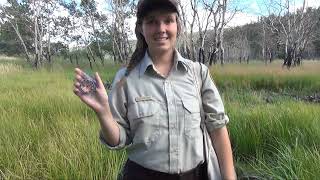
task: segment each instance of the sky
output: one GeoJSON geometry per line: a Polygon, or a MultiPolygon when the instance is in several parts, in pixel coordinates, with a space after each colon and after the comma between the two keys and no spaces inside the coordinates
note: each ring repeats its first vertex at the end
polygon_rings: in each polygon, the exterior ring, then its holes
{"type": "MultiPolygon", "coordinates": [[[[240,10],[235,16],[230,23],[229,26],[234,26],[241,25],[256,21],[258,20],[259,16],[261,16],[269,14],[268,7],[273,4],[274,5],[277,0],[230,0],[232,3],[230,8],[236,8],[240,10]]],[[[316,8],[320,7],[320,0],[306,0],[306,6],[316,8]]],[[[291,4],[291,11],[300,7],[302,7],[303,0],[290,0],[294,3],[291,4]]],[[[279,1],[285,2],[285,0],[281,0],[279,1]]]]}
{"type": "MultiPolygon", "coordinates": [[[[252,22],[257,21],[259,16],[265,15],[268,14],[267,5],[274,4],[277,0],[229,0],[230,4],[229,8],[231,9],[235,9],[239,10],[234,17],[227,26],[237,26],[246,24],[252,22]]],[[[99,11],[105,11],[106,5],[109,0],[97,0],[95,1],[99,4],[98,5],[97,7],[99,11]]],[[[316,8],[320,6],[320,0],[306,0],[306,2],[307,6],[316,8]]],[[[289,0],[295,3],[291,5],[295,9],[302,6],[302,4],[303,0],[289,0]]],[[[7,2],[7,0],[0,0],[0,4],[3,4],[7,2]]],[[[133,19],[128,23],[134,25],[135,19],[133,19]]],[[[186,2],[183,4],[189,4],[188,1],[190,0],[181,0],[186,2]]],[[[76,0],[76,2],[80,3],[82,1],[80,0],[76,0]]],[[[279,0],[281,1],[284,2],[285,0],[279,0]]]]}

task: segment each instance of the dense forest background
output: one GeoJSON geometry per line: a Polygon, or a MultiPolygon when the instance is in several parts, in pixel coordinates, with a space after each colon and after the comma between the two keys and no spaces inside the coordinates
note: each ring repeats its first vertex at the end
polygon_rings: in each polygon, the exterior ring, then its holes
{"type": "MultiPolygon", "coordinates": [[[[91,63],[97,63],[104,65],[105,61],[110,60],[119,63],[126,63],[129,59],[135,45],[134,34],[130,29],[134,26],[131,22],[135,15],[135,8],[138,1],[124,0],[106,0],[105,12],[99,10],[96,0],[81,0],[80,4],[75,1],[51,0],[10,0],[5,4],[0,6],[0,54],[23,56],[29,64],[36,68],[46,63],[52,63],[55,56],[62,56],[67,62],[78,63],[80,57],[84,57],[91,63]]],[[[242,10],[236,7],[231,0],[186,0],[186,2],[180,2],[181,22],[185,29],[180,35],[178,48],[185,57],[211,65],[218,63],[248,63],[252,60],[259,60],[268,63],[275,59],[283,59],[283,66],[289,67],[300,64],[303,59],[317,59],[320,55],[320,9],[308,7],[304,0],[301,7],[294,7],[295,0],[275,1],[266,1],[266,13],[260,15],[256,22],[234,27],[228,26],[231,19],[242,10]]]]}

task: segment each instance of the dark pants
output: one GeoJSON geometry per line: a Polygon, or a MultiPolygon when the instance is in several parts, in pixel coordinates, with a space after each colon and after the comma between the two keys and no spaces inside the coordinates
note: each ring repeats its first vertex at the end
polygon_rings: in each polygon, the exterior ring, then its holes
{"type": "Polygon", "coordinates": [[[186,172],[179,174],[171,174],[160,172],[145,168],[136,163],[132,161],[128,160],[125,165],[122,174],[123,176],[122,180],[203,180],[207,179],[206,174],[206,170],[205,163],[199,165],[195,168],[187,172],[186,172]]]}

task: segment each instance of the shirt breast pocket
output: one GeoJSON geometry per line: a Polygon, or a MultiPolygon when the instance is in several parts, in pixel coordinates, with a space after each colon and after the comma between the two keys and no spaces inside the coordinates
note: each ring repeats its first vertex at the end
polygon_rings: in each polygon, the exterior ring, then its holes
{"type": "Polygon", "coordinates": [[[184,131],[187,138],[192,139],[196,139],[197,137],[201,137],[202,134],[200,126],[201,120],[199,102],[195,99],[183,99],[182,101],[184,116],[184,131]]]}
{"type": "Polygon", "coordinates": [[[135,99],[135,102],[128,107],[128,118],[130,123],[131,129],[131,133],[133,140],[133,144],[138,145],[138,144],[150,146],[160,135],[159,124],[159,116],[155,113],[159,110],[159,105],[156,101],[151,98],[141,97],[135,99]]]}

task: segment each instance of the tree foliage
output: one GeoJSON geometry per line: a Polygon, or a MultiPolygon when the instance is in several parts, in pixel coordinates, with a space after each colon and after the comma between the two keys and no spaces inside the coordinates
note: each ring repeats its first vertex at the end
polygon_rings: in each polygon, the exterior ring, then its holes
{"type": "MultiPolygon", "coordinates": [[[[130,31],[129,22],[135,13],[137,0],[107,0],[105,6],[94,0],[83,0],[79,3],[75,0],[68,1],[58,0],[8,0],[7,4],[0,6],[0,53],[11,55],[18,54],[23,55],[32,66],[38,67],[45,63],[52,63],[54,54],[62,54],[73,63],[77,62],[77,57],[75,52],[83,51],[89,62],[103,65],[106,55],[113,57],[114,62],[127,63],[132,52],[133,44],[131,38],[134,32],[130,31]],[[103,5],[105,11],[100,10],[103,5]]],[[[200,61],[210,65],[219,62],[223,64],[227,62],[247,62],[251,59],[263,59],[266,63],[270,62],[275,58],[283,58],[285,67],[296,64],[304,58],[320,57],[320,25],[319,21],[320,9],[302,7],[293,11],[289,6],[292,0],[277,1],[270,8],[279,5],[281,11],[272,10],[268,16],[259,17],[259,21],[241,26],[228,28],[226,26],[238,10],[228,8],[232,0],[188,0],[188,3],[179,3],[181,22],[184,28],[179,37],[178,47],[181,53],[187,58],[200,61]]]]}

